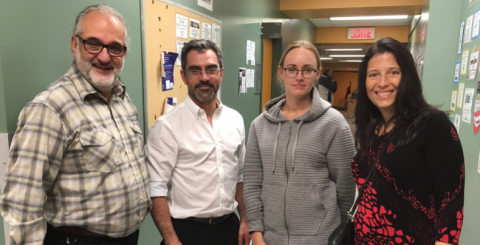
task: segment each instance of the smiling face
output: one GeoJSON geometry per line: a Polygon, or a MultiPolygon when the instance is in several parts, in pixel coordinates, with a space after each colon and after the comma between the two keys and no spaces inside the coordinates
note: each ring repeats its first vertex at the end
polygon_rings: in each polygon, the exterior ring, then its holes
{"type": "Polygon", "coordinates": [[[286,95],[289,97],[301,97],[310,96],[310,92],[314,85],[314,81],[320,77],[321,73],[321,68],[316,69],[318,65],[317,62],[316,55],[311,51],[302,47],[291,49],[288,53],[287,53],[284,60],[283,65],[278,67],[278,73],[280,77],[284,82],[286,95]],[[306,78],[304,76],[300,70],[316,70],[312,77],[306,78]],[[283,69],[294,69],[299,70],[295,76],[296,77],[288,77],[288,70],[286,71],[283,69]]]}
{"type": "MultiPolygon", "coordinates": [[[[96,89],[107,98],[110,93],[114,83],[123,69],[124,60],[126,53],[120,57],[110,56],[106,47],[98,54],[93,54],[86,51],[83,43],[74,36],[71,38],[71,49],[75,56],[75,61],[78,68],[82,74],[92,85],[96,89]]],[[[125,34],[125,28],[120,20],[111,14],[102,14],[96,11],[93,11],[86,14],[82,19],[80,25],[81,32],[77,35],[86,40],[93,40],[104,45],[120,45],[124,46],[125,34]]]]}
{"type": "Polygon", "coordinates": [[[370,100],[380,111],[385,121],[388,121],[394,114],[394,104],[401,78],[401,70],[393,54],[385,51],[384,53],[380,53],[373,56],[368,63],[367,70],[366,85],[367,95],[370,100]]]}

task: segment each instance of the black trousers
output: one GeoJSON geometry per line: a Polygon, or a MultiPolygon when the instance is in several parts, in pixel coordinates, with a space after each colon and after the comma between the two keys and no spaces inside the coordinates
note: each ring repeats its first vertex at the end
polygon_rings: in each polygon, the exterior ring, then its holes
{"type": "Polygon", "coordinates": [[[70,234],[62,232],[52,229],[49,224],[47,227],[47,232],[46,236],[44,240],[44,245],[136,245],[138,244],[139,230],[138,230],[131,234],[125,237],[119,238],[98,238],[78,235],[70,234]]]}
{"type": "MultiPolygon", "coordinates": [[[[238,245],[238,234],[240,225],[239,220],[236,214],[232,212],[226,220],[218,224],[212,225],[206,223],[183,219],[172,219],[173,227],[180,241],[184,245],[238,245]]],[[[159,244],[165,245],[165,241],[163,241],[159,244]]]]}

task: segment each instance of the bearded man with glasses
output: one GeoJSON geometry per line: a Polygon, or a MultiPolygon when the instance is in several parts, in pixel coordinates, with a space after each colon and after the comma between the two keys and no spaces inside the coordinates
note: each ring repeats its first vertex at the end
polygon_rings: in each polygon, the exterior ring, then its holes
{"type": "Polygon", "coordinates": [[[238,112],[221,103],[217,96],[223,77],[224,69],[221,50],[210,40],[192,40],[183,47],[181,54],[182,69],[181,76],[188,89],[188,94],[183,102],[176,106],[172,111],[156,120],[150,131],[146,148],[147,156],[147,164],[150,176],[150,190],[153,204],[152,216],[164,240],[160,244],[175,245],[181,244],[186,245],[248,245],[250,241],[249,228],[246,219],[243,197],[243,164],[245,152],[243,118],[238,112]],[[240,217],[240,221],[234,212],[237,208],[240,217]]]}
{"type": "Polygon", "coordinates": [[[151,208],[147,168],[145,161],[142,130],[139,125],[137,111],[119,78],[127,52],[127,31],[123,16],[107,5],[93,5],[87,7],[78,14],[70,45],[75,59],[68,72],[42,92],[24,107],[19,117],[18,127],[13,139],[5,186],[1,196],[1,212],[4,218],[12,227],[9,235],[11,244],[47,245],[68,244],[109,244],[134,245],[138,244],[139,228],[151,208]]]}

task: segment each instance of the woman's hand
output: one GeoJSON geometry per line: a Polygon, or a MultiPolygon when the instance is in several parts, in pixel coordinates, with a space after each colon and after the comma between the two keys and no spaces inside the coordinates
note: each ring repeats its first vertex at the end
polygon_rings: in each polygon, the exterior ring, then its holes
{"type": "Polygon", "coordinates": [[[255,245],[268,245],[264,242],[263,237],[263,236],[262,232],[256,231],[258,232],[253,232],[252,235],[252,244],[255,245]]]}

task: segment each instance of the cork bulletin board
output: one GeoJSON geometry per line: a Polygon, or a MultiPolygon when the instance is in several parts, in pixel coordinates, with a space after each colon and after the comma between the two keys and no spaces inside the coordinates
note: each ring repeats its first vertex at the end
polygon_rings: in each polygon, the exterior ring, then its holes
{"type": "MultiPolygon", "coordinates": [[[[146,131],[150,128],[158,117],[164,114],[164,109],[165,103],[167,97],[175,97],[180,104],[185,98],[188,90],[182,79],[180,73],[181,67],[176,61],[173,74],[174,80],[173,89],[169,90],[163,91],[162,86],[162,51],[177,53],[177,41],[187,42],[193,39],[190,35],[190,19],[200,22],[200,39],[202,36],[203,23],[208,23],[211,27],[214,24],[220,26],[220,48],[221,44],[222,22],[197,11],[184,7],[171,1],[161,0],[144,0],[144,47],[143,51],[145,56],[145,68],[144,74],[146,79],[145,96],[145,103],[146,131]],[[188,28],[187,38],[177,37],[176,22],[177,14],[188,18],[188,28]]],[[[180,56],[176,59],[179,60],[180,56]]]]}

